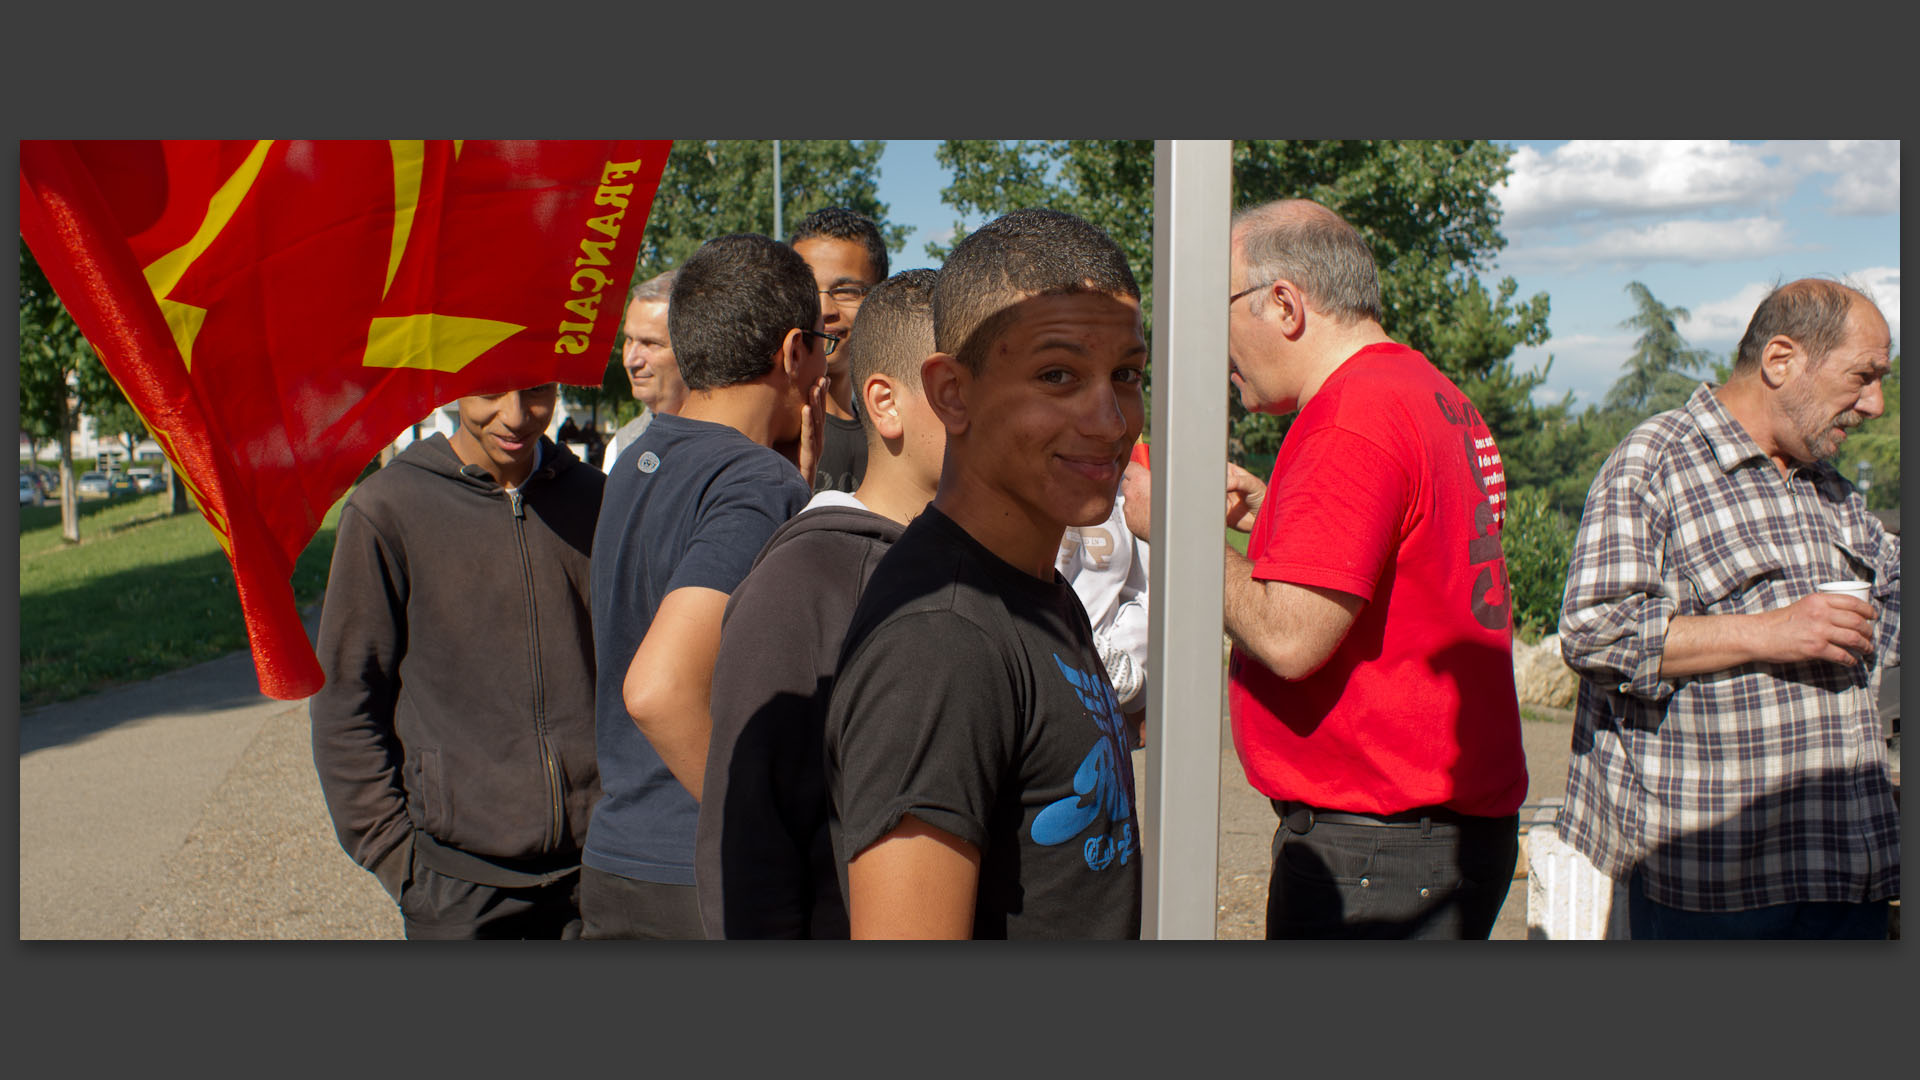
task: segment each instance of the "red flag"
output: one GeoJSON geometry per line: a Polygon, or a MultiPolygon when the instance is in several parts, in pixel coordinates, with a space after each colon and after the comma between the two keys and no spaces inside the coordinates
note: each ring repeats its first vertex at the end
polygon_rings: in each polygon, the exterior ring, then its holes
{"type": "Polygon", "coordinates": [[[186,483],[230,558],[263,693],[285,700],[309,696],[324,681],[293,602],[291,569],[328,510],[381,448],[434,408],[459,396],[555,382],[597,386],[622,318],[625,294],[670,143],[666,141],[21,142],[21,232],[56,292],[186,483]]]}

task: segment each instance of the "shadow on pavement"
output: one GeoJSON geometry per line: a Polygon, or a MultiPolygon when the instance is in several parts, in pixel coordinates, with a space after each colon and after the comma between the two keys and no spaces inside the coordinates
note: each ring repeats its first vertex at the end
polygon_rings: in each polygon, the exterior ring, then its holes
{"type": "MultiPolygon", "coordinates": [[[[178,714],[201,715],[260,705],[272,700],[261,694],[251,652],[243,651],[143,681],[109,689],[84,698],[48,705],[20,714],[20,755],[82,741],[118,726],[160,716],[178,714]]],[[[317,603],[302,613],[310,642],[316,636],[320,609],[317,603]]]]}

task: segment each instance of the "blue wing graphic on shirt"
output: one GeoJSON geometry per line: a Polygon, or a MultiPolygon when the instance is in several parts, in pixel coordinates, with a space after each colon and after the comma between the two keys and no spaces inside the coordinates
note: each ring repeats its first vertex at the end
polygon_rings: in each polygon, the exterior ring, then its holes
{"type": "MultiPolygon", "coordinates": [[[[1035,843],[1049,846],[1068,842],[1103,817],[1118,822],[1131,815],[1131,784],[1122,768],[1121,718],[1104,672],[1086,673],[1065,663],[1057,654],[1053,657],[1059,670],[1093,718],[1098,731],[1097,740],[1076,771],[1073,783],[1075,795],[1065,797],[1044,808],[1036,817],[1029,832],[1035,843]]],[[[1132,830],[1129,822],[1124,828],[1118,850],[1111,837],[1097,836],[1087,840],[1085,854],[1089,867],[1102,870],[1118,853],[1123,865],[1131,853],[1132,830]]]]}

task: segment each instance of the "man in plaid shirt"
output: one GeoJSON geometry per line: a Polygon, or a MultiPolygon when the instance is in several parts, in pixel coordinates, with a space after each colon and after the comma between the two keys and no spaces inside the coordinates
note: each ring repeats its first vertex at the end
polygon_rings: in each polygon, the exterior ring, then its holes
{"type": "Polygon", "coordinates": [[[1590,491],[1572,557],[1560,628],[1564,658],[1582,679],[1561,831],[1602,873],[1627,881],[1632,937],[1887,937],[1889,899],[1899,895],[1898,817],[1876,702],[1880,670],[1898,662],[1900,545],[1866,508],[1862,496],[1828,464],[1853,426],[1882,412],[1881,378],[1889,368],[1889,326],[1867,296],[1834,282],[1807,278],[1775,289],[1752,316],[1725,386],[1699,388],[1684,406],[1642,422],[1605,462],[1590,491]],[[1822,582],[1870,582],[1871,602],[1815,591],[1822,582]]]}

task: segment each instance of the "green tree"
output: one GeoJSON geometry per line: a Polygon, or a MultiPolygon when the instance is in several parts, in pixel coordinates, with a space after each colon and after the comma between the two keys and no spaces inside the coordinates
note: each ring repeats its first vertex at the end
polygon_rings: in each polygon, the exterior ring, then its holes
{"type": "MultiPolygon", "coordinates": [[[[1547,341],[1548,296],[1543,292],[1517,303],[1517,283],[1505,278],[1490,293],[1477,277],[1505,241],[1498,231],[1499,208],[1491,189],[1507,176],[1508,150],[1486,141],[1236,141],[1233,151],[1234,203],[1241,206],[1284,197],[1311,197],[1341,214],[1366,237],[1380,269],[1386,332],[1425,353],[1474,400],[1503,444],[1536,424],[1531,396],[1545,372],[1516,373],[1509,361],[1514,347],[1547,341]]],[[[963,213],[988,217],[1026,206],[1046,206],[1072,212],[1104,228],[1126,253],[1140,282],[1150,331],[1153,272],[1151,257],[1153,145],[1150,141],[954,142],[944,143],[935,156],[955,174],[941,197],[963,213]]],[[[1245,463],[1271,458],[1286,430],[1286,418],[1246,414],[1235,400],[1231,405],[1233,454],[1245,463]]],[[[945,249],[929,244],[929,255],[942,256],[945,249]]]]}
{"type": "Polygon", "coordinates": [[[22,238],[20,245],[19,302],[20,366],[20,428],[34,439],[54,440],[60,451],[60,482],[63,538],[72,543],[79,540],[74,470],[71,443],[81,409],[77,371],[91,357],[91,349],[65,309],[22,238]]]}
{"type": "MultiPolygon", "coordinates": [[[[934,152],[937,161],[952,171],[952,182],[942,190],[942,201],[965,214],[991,218],[1022,207],[1046,207],[1074,214],[1104,229],[1124,252],[1142,289],[1143,306],[1150,324],[1152,271],[1153,147],[1152,140],[1121,140],[997,141],[947,140],[934,152]]],[[[964,220],[956,220],[952,244],[927,243],[927,255],[941,260],[966,233],[964,220]]]]}
{"type": "Polygon", "coordinates": [[[1640,330],[1633,352],[1623,364],[1624,373],[1610,388],[1601,407],[1648,416],[1683,405],[1698,383],[1697,373],[1709,365],[1709,352],[1690,347],[1677,328],[1677,321],[1691,317],[1686,308],[1663,306],[1643,283],[1633,281],[1624,288],[1635,301],[1635,314],[1618,324],[1623,328],[1640,330]]]}
{"type": "MultiPolygon", "coordinates": [[[[1682,406],[1698,386],[1702,369],[1710,369],[1718,383],[1729,376],[1731,359],[1721,364],[1706,350],[1692,348],[1678,330],[1678,321],[1690,317],[1685,308],[1663,305],[1644,284],[1636,281],[1624,287],[1635,304],[1635,313],[1618,325],[1640,331],[1632,354],[1622,364],[1622,375],[1611,385],[1601,403],[1578,413],[1572,410],[1570,395],[1556,414],[1550,409],[1539,410],[1540,429],[1517,440],[1511,453],[1503,443],[1503,458],[1520,466],[1519,484],[1541,487],[1551,508],[1578,521],[1589,485],[1608,456],[1635,426],[1653,414],[1682,406]]],[[[1510,470],[1509,485],[1516,483],[1516,475],[1510,470]]]]}
{"type": "MultiPolygon", "coordinates": [[[[33,440],[53,440],[61,450],[61,473],[63,537],[72,543],[79,540],[71,441],[81,415],[92,417],[97,438],[119,437],[131,462],[139,442],[148,436],[147,426],[58,299],[23,239],[20,245],[21,429],[33,440]]],[[[190,510],[183,484],[178,484],[170,461],[162,466],[169,495],[169,514],[190,510]]]]}
{"type": "Polygon", "coordinates": [[[1881,416],[1866,421],[1851,431],[1834,463],[1857,486],[1862,483],[1862,463],[1870,468],[1865,493],[1869,509],[1896,509],[1901,506],[1900,487],[1900,357],[1896,354],[1891,360],[1891,370],[1882,380],[1884,410],[1881,416]]]}
{"type": "Polygon", "coordinates": [[[1514,631],[1530,641],[1557,630],[1574,533],[1567,516],[1553,505],[1547,492],[1539,488],[1510,489],[1500,539],[1506,561],[1514,631]]]}
{"type": "MultiPolygon", "coordinates": [[[[649,213],[635,272],[638,281],[678,267],[704,242],[718,236],[742,232],[773,234],[773,143],[765,140],[675,140],[649,213]]],[[[886,143],[879,141],[782,140],[781,147],[782,226],[789,233],[807,213],[830,205],[847,206],[875,220],[890,251],[901,251],[910,228],[887,222],[888,205],[877,198],[879,165],[886,143]]],[[[623,421],[637,412],[615,345],[596,401],[623,421]]]]}
{"type": "Polygon", "coordinates": [[[87,413],[92,417],[97,440],[116,436],[125,448],[127,462],[132,462],[139,443],[146,438],[148,433],[145,423],[90,348],[77,373],[77,380],[82,389],[82,396],[91,403],[87,413]]]}

